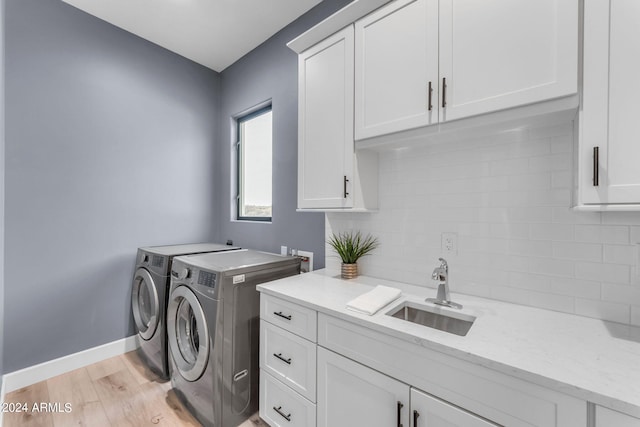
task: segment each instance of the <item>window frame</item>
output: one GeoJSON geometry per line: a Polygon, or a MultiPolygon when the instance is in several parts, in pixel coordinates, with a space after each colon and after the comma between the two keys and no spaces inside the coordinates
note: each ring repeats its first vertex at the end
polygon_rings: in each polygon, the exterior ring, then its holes
{"type": "Polygon", "coordinates": [[[243,123],[269,112],[272,113],[271,127],[272,139],[272,155],[273,153],[273,112],[272,103],[260,105],[246,113],[241,114],[235,117],[235,168],[236,172],[235,181],[235,221],[255,221],[265,223],[271,223],[273,218],[273,154],[271,158],[272,166],[272,171],[271,175],[272,185],[271,215],[269,217],[251,216],[245,216],[241,215],[242,210],[241,206],[243,202],[242,186],[243,170],[243,162],[241,138],[241,127],[243,123]]]}

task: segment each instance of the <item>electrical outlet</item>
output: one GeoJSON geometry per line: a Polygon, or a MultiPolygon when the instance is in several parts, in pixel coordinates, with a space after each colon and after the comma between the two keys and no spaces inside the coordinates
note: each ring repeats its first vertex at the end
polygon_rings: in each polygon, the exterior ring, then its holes
{"type": "Polygon", "coordinates": [[[305,273],[308,272],[313,271],[313,252],[304,251],[300,250],[296,250],[298,256],[302,258],[301,268],[301,272],[305,273]]]}
{"type": "Polygon", "coordinates": [[[458,237],[457,233],[451,232],[444,232],[441,236],[441,250],[444,255],[457,255],[458,251],[458,237]]]}
{"type": "Polygon", "coordinates": [[[285,255],[286,257],[288,249],[287,246],[281,246],[281,255],[285,255]]]}

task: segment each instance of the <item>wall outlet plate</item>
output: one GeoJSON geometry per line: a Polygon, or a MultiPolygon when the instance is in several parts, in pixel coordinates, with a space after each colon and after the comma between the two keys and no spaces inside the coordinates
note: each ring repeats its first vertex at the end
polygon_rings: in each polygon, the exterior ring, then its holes
{"type": "Polygon", "coordinates": [[[458,237],[457,233],[453,232],[443,232],[441,236],[441,250],[444,255],[457,255],[458,251],[458,237]]]}

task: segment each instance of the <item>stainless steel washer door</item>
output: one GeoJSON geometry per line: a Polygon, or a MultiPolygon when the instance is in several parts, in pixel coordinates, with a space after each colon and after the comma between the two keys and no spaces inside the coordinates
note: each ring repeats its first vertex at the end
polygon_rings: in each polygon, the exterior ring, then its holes
{"type": "Polygon", "coordinates": [[[209,354],[209,333],[204,312],[195,294],[187,286],[178,286],[171,294],[167,311],[167,329],[170,352],[180,374],[186,381],[196,381],[201,377],[207,366],[209,354]]]}
{"type": "Polygon", "coordinates": [[[154,281],[149,272],[145,268],[140,268],[136,270],[134,277],[132,293],[132,309],[136,326],[142,339],[148,340],[153,336],[157,328],[160,317],[160,310],[158,294],[154,281]]]}

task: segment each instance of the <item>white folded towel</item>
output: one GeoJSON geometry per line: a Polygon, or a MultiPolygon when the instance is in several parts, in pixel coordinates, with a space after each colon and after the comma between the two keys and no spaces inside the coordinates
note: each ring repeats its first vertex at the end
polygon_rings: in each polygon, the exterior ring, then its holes
{"type": "Polygon", "coordinates": [[[368,315],[372,315],[386,305],[400,297],[401,291],[395,288],[384,286],[376,286],[376,288],[357,297],[347,303],[347,309],[368,315]]]}

